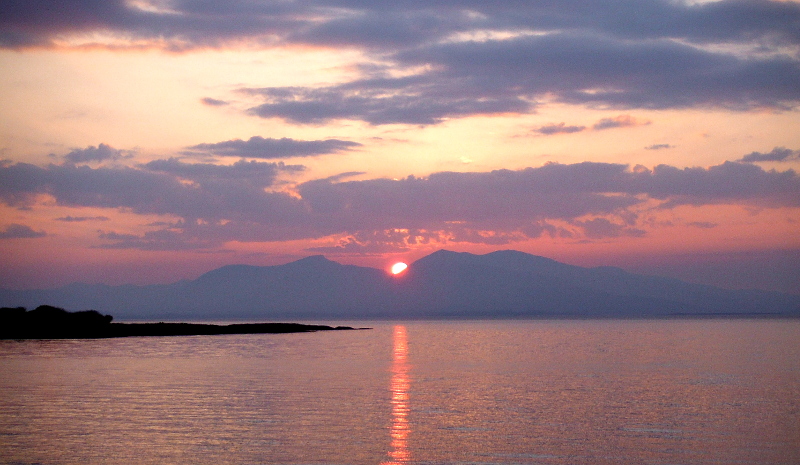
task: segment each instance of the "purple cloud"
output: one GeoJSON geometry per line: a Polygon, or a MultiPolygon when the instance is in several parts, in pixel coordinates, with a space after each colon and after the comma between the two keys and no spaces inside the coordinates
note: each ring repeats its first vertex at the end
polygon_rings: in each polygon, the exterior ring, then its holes
{"type": "Polygon", "coordinates": [[[259,43],[275,36],[286,42],[355,46],[381,50],[438,42],[454,33],[475,30],[589,30],[628,40],[645,40],[679,38],[689,42],[710,43],[750,40],[779,45],[796,44],[800,39],[796,28],[800,7],[794,3],[725,1],[695,4],[657,0],[644,3],[634,0],[616,1],[613,9],[601,4],[576,0],[558,2],[481,2],[476,0],[419,2],[415,0],[382,1],[344,0],[316,0],[304,2],[264,2],[232,1],[221,3],[181,1],[168,3],[168,7],[142,9],[135,3],[118,0],[88,0],[78,1],[48,0],[7,0],[0,6],[0,38],[4,47],[48,46],[59,37],[105,31],[140,40],[151,39],[172,49],[215,46],[245,40],[259,43]]]}
{"type": "Polygon", "coordinates": [[[686,225],[703,229],[709,229],[714,228],[718,226],[718,224],[713,222],[690,222],[686,225]]]}
{"type": "Polygon", "coordinates": [[[549,135],[567,133],[572,133],[581,132],[587,128],[584,126],[566,126],[566,123],[562,122],[542,126],[534,130],[534,131],[545,135],[549,135]]]}
{"type": "Polygon", "coordinates": [[[356,142],[333,139],[305,141],[286,138],[277,139],[255,136],[246,141],[238,139],[215,143],[204,143],[188,147],[188,149],[218,156],[230,156],[265,159],[317,156],[351,150],[362,145],[356,142]]]}
{"type": "Polygon", "coordinates": [[[464,81],[462,87],[451,81],[434,76],[417,77],[394,79],[370,79],[327,88],[300,88],[296,87],[264,88],[244,88],[241,92],[262,97],[266,102],[248,110],[250,114],[264,118],[279,117],[298,124],[319,124],[338,119],[349,119],[362,120],[374,125],[402,123],[407,124],[437,124],[446,118],[509,112],[528,112],[533,105],[516,95],[481,95],[479,89],[473,89],[464,81]]]}
{"type": "Polygon", "coordinates": [[[73,163],[99,162],[108,160],[113,161],[122,159],[133,158],[134,151],[116,149],[106,144],[101,143],[97,146],[90,146],[83,149],[76,149],[63,156],[64,160],[73,163]]]}
{"type": "Polygon", "coordinates": [[[339,235],[363,246],[392,245],[402,247],[433,240],[504,244],[542,235],[595,238],[644,235],[645,223],[639,224],[638,213],[643,208],[667,209],[682,205],[739,205],[758,208],[800,207],[800,177],[793,171],[766,171],[755,165],[729,162],[707,168],[679,168],[660,164],[652,170],[607,163],[549,164],[536,168],[463,173],[441,172],[422,178],[351,180],[335,177],[304,182],[288,193],[275,190],[278,175],[293,173],[302,167],[273,163],[239,161],[233,165],[192,164],[169,158],[133,168],[62,165],[35,166],[21,163],[0,165],[0,201],[13,207],[35,207],[38,194],[48,194],[61,206],[115,208],[135,213],[169,215],[180,220],[153,226],[154,230],[139,236],[103,234],[108,246],[165,249],[218,246],[228,241],[273,241],[318,238],[339,235]]]}
{"type": "Polygon", "coordinates": [[[83,216],[78,217],[68,216],[60,217],[55,219],[56,221],[71,222],[75,222],[98,221],[109,221],[111,218],[104,216],[95,216],[91,217],[83,216]]]}
{"type": "Polygon", "coordinates": [[[649,121],[641,121],[629,115],[621,115],[611,118],[604,118],[600,120],[592,126],[594,130],[601,130],[625,127],[632,127],[651,124],[649,121]]]}
{"type": "Polygon", "coordinates": [[[605,218],[595,218],[587,221],[575,221],[574,224],[581,227],[588,238],[594,239],[598,239],[610,237],[629,236],[634,236],[638,237],[646,234],[644,230],[628,227],[626,225],[612,222],[605,218]]]}
{"type": "Polygon", "coordinates": [[[206,163],[185,163],[176,158],[154,160],[142,166],[149,171],[166,173],[185,179],[189,179],[197,182],[210,184],[233,181],[233,182],[251,184],[259,188],[270,186],[274,183],[280,173],[300,172],[306,169],[301,165],[287,165],[282,162],[270,163],[240,160],[231,165],[221,165],[206,163]]]}
{"type": "Polygon", "coordinates": [[[224,106],[229,105],[229,102],[208,97],[201,99],[201,103],[208,106],[224,106]]]}
{"type": "MultiPolygon", "coordinates": [[[[360,49],[367,57],[361,67],[365,78],[329,87],[289,87],[244,89],[264,99],[248,111],[263,118],[277,117],[301,124],[313,124],[338,119],[362,120],[374,124],[435,124],[449,118],[501,113],[528,113],[543,99],[620,109],[712,107],[743,111],[756,108],[791,109],[800,105],[800,59],[792,53],[800,44],[800,5],[792,2],[722,0],[708,3],[620,0],[613,7],[586,1],[545,2],[411,1],[314,0],[305,2],[172,2],[153,8],[140,8],[136,2],[110,1],[11,0],[0,3],[0,47],[19,49],[29,47],[55,47],[66,39],[90,37],[97,32],[174,51],[213,47],[299,45],[319,45],[360,49]],[[395,71],[426,69],[415,75],[397,78],[395,71]],[[369,58],[379,58],[382,65],[375,65],[369,58]],[[495,37],[485,32],[503,32],[495,37]]],[[[226,102],[208,97],[201,100],[206,105],[218,105],[226,102]]]]}
{"type": "Polygon", "coordinates": [[[0,239],[40,238],[48,235],[43,231],[36,231],[28,226],[19,224],[9,224],[4,231],[0,231],[0,239]]]}
{"type": "Polygon", "coordinates": [[[800,150],[792,150],[782,147],[775,147],[770,153],[753,152],[746,155],[738,161],[747,163],[768,162],[786,162],[800,159],[800,150]]]}
{"type": "MultiPolygon", "coordinates": [[[[250,109],[251,114],[265,118],[278,117],[299,124],[318,124],[337,119],[363,120],[372,124],[435,124],[447,118],[503,113],[529,113],[535,109],[539,100],[548,98],[567,103],[613,107],[658,109],[697,107],[716,107],[742,111],[763,106],[781,109],[794,108],[800,101],[800,87],[793,84],[800,81],[800,61],[783,56],[749,58],[709,51],[671,41],[625,42],[591,34],[553,33],[540,36],[525,36],[504,40],[436,44],[397,52],[394,57],[399,66],[425,67],[431,70],[414,76],[398,78],[385,77],[378,71],[375,76],[335,86],[308,88],[288,87],[246,88],[243,92],[262,97],[265,102],[250,109]]],[[[647,124],[626,115],[601,120],[592,127],[597,130],[647,124]]]]}

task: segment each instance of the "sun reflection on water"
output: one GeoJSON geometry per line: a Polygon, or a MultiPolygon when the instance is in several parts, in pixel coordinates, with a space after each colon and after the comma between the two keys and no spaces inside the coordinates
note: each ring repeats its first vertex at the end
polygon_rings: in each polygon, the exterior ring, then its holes
{"type": "Polygon", "coordinates": [[[392,412],[391,437],[391,448],[388,454],[390,460],[381,465],[394,465],[406,463],[410,460],[410,453],[408,449],[408,438],[410,427],[408,419],[409,405],[409,398],[408,393],[410,384],[408,374],[410,370],[410,366],[407,361],[408,352],[406,328],[401,325],[396,325],[393,332],[393,351],[392,376],[390,385],[392,412]]]}

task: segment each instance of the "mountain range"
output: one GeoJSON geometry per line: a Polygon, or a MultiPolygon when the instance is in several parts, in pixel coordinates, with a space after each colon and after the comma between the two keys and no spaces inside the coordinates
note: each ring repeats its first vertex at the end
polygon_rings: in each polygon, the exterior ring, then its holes
{"type": "Polygon", "coordinates": [[[277,266],[228,265],[211,271],[193,280],[161,285],[136,286],[132,285],[74,284],[55,289],[35,290],[0,290],[0,306],[30,308],[45,304],[76,310],[93,309],[112,314],[116,319],[263,320],[287,319],[477,318],[542,317],[645,317],[679,315],[771,315],[800,316],[800,296],[759,290],[729,290],[661,277],[638,275],[613,267],[586,268],[562,263],[547,258],[509,250],[480,255],[440,250],[413,263],[401,275],[393,276],[374,268],[338,264],[320,255],[277,266]]]}

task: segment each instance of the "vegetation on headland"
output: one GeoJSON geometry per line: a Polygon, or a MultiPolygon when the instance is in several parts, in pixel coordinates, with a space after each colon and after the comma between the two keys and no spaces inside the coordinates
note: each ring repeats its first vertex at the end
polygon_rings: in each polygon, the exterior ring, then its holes
{"type": "Polygon", "coordinates": [[[179,336],[202,335],[243,334],[288,333],[333,330],[351,330],[355,328],[344,326],[313,325],[294,323],[256,323],[220,325],[191,323],[112,323],[113,319],[112,315],[104,315],[94,310],[69,312],[61,308],[45,305],[29,311],[23,307],[9,308],[0,308],[0,339],[76,339],[144,336],[179,336]]]}

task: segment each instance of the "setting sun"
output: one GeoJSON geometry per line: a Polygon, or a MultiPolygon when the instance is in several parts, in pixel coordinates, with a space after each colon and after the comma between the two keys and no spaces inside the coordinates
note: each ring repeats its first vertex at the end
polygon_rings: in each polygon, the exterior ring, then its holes
{"type": "Polygon", "coordinates": [[[395,275],[399,274],[406,270],[407,266],[407,264],[402,262],[399,262],[392,265],[391,269],[391,273],[395,275]]]}

